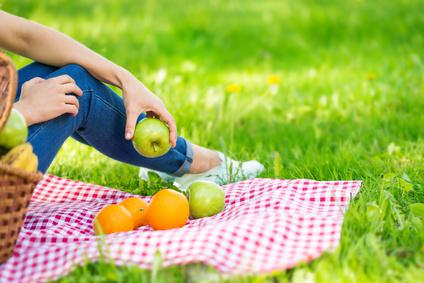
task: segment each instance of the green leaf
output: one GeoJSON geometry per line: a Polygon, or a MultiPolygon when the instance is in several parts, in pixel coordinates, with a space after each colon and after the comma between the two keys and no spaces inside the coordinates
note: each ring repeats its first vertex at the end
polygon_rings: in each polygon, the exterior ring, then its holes
{"type": "Polygon", "coordinates": [[[380,207],[374,202],[372,202],[367,204],[367,210],[366,212],[368,217],[371,218],[378,217],[380,214],[380,207]]]}
{"type": "Polygon", "coordinates": [[[424,218],[424,203],[415,203],[410,205],[409,206],[410,210],[413,215],[422,218],[424,218]]]}
{"type": "Polygon", "coordinates": [[[383,175],[382,182],[383,187],[388,187],[394,184],[395,181],[397,177],[396,173],[387,173],[383,175]]]}
{"type": "Polygon", "coordinates": [[[413,185],[408,175],[405,173],[400,177],[395,173],[387,173],[383,175],[382,180],[382,184],[383,188],[386,188],[390,187],[395,186],[399,187],[402,191],[407,192],[413,190],[413,185]]]}
{"type": "Polygon", "coordinates": [[[411,179],[409,177],[406,173],[403,173],[402,178],[406,181],[410,183],[412,183],[411,179]]]}
{"type": "Polygon", "coordinates": [[[400,189],[405,192],[408,192],[412,190],[413,188],[413,184],[412,184],[404,179],[403,178],[399,178],[398,180],[398,184],[400,189]]]}
{"type": "Polygon", "coordinates": [[[148,173],[148,180],[152,182],[160,182],[161,180],[160,176],[156,172],[150,171],[148,173]]]}

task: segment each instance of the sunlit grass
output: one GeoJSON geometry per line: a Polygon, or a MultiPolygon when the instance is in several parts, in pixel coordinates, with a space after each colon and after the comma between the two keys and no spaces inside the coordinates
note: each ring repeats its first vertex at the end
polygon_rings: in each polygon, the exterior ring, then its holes
{"type": "MultiPolygon", "coordinates": [[[[196,143],[224,151],[238,159],[259,159],[267,168],[261,177],[284,178],[309,178],[321,180],[361,179],[365,185],[346,213],[340,248],[333,253],[287,272],[281,271],[263,276],[231,279],[235,282],[339,282],[419,282],[424,276],[424,228],[422,212],[416,203],[424,203],[424,33],[423,2],[417,1],[194,1],[189,4],[181,1],[124,1],[110,0],[95,4],[88,1],[48,1],[7,1],[4,8],[62,30],[129,69],[163,99],[177,121],[179,133],[196,143]]],[[[163,185],[157,179],[149,183],[139,181],[137,168],[111,160],[92,149],[68,139],[50,170],[52,174],[118,188],[138,194],[150,194],[163,185]]],[[[177,282],[184,281],[199,282],[200,278],[225,280],[210,269],[200,266],[173,267],[162,271],[157,265],[153,273],[133,267],[117,267],[106,262],[88,264],[63,278],[62,282],[177,282]]],[[[22,66],[29,61],[13,56],[17,65],[22,66]]]]}

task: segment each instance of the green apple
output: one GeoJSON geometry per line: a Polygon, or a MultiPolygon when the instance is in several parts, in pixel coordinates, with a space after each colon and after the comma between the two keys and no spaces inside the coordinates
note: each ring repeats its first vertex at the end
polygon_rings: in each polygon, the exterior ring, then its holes
{"type": "Polygon", "coordinates": [[[191,184],[188,189],[189,205],[191,218],[195,219],[199,218],[212,216],[217,214],[223,210],[225,206],[225,196],[224,192],[221,187],[216,184],[212,182],[206,181],[198,181],[191,184]]]}
{"type": "Polygon", "coordinates": [[[22,143],[26,142],[28,135],[28,129],[24,118],[21,113],[14,109],[11,110],[9,118],[0,134],[0,147],[10,149],[22,143]]]}
{"type": "Polygon", "coordinates": [[[167,153],[171,147],[170,138],[170,133],[169,129],[165,123],[158,119],[154,118],[145,118],[136,125],[133,141],[133,145],[137,152],[142,155],[146,157],[152,158],[159,157],[167,153]]]}

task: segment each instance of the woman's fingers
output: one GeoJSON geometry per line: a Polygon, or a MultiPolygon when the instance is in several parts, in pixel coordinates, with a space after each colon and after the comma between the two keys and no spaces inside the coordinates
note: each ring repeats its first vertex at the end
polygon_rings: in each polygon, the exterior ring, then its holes
{"type": "Polygon", "coordinates": [[[153,107],[153,110],[149,111],[147,111],[147,116],[150,117],[155,117],[159,118],[167,124],[170,131],[170,142],[173,148],[174,147],[176,146],[177,136],[177,130],[176,123],[172,115],[170,114],[162,103],[160,103],[159,106],[153,107]]]}
{"type": "Polygon", "coordinates": [[[60,90],[64,92],[62,93],[69,94],[67,93],[72,93],[79,96],[82,96],[83,94],[82,90],[74,83],[65,83],[67,84],[63,84],[60,86],[60,90]]]}
{"type": "Polygon", "coordinates": [[[65,103],[68,104],[73,105],[77,107],[78,110],[79,108],[79,102],[77,98],[73,95],[65,95],[65,103]]]}
{"type": "Polygon", "coordinates": [[[75,83],[74,79],[68,75],[63,75],[55,77],[49,79],[49,81],[59,84],[75,83]]]}
{"type": "Polygon", "coordinates": [[[43,78],[37,77],[35,77],[25,82],[24,85],[28,86],[30,85],[37,84],[37,83],[45,81],[43,78]]]}
{"type": "Polygon", "coordinates": [[[164,109],[160,114],[161,119],[167,124],[170,130],[170,142],[173,148],[174,147],[176,146],[177,136],[177,129],[175,121],[171,114],[166,110],[164,109]]]}
{"type": "Polygon", "coordinates": [[[147,112],[147,117],[153,117],[158,118],[167,124],[170,131],[170,142],[173,148],[174,147],[176,146],[177,136],[177,129],[175,121],[171,114],[166,110],[165,106],[160,106],[155,109],[156,110],[148,111],[147,112]]]}
{"type": "Polygon", "coordinates": [[[65,104],[63,108],[64,112],[64,113],[68,113],[74,116],[76,116],[78,113],[78,107],[73,104],[65,104]]]}
{"type": "Polygon", "coordinates": [[[133,138],[135,126],[136,126],[137,120],[139,114],[133,110],[129,109],[126,114],[127,114],[127,117],[125,131],[125,139],[130,140],[133,138]]]}

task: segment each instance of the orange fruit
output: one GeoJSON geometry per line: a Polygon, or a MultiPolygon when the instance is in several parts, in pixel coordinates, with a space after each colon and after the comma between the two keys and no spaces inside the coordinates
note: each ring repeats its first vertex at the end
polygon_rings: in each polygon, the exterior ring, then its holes
{"type": "Polygon", "coordinates": [[[132,215],[134,223],[134,228],[139,228],[137,227],[143,226],[147,224],[147,219],[146,214],[148,205],[143,199],[135,197],[129,197],[120,202],[119,205],[125,207],[128,211],[132,215]]]}
{"type": "Polygon", "coordinates": [[[153,229],[158,230],[164,230],[168,229],[179,228],[185,225],[188,219],[189,215],[189,204],[187,198],[182,194],[174,190],[168,189],[162,189],[153,196],[151,201],[149,207],[147,214],[147,219],[148,223],[153,229]]]}
{"type": "Polygon", "coordinates": [[[112,204],[104,207],[98,212],[94,220],[94,230],[96,235],[130,231],[134,229],[134,222],[133,218],[128,210],[122,206],[116,204],[112,204]]]}

